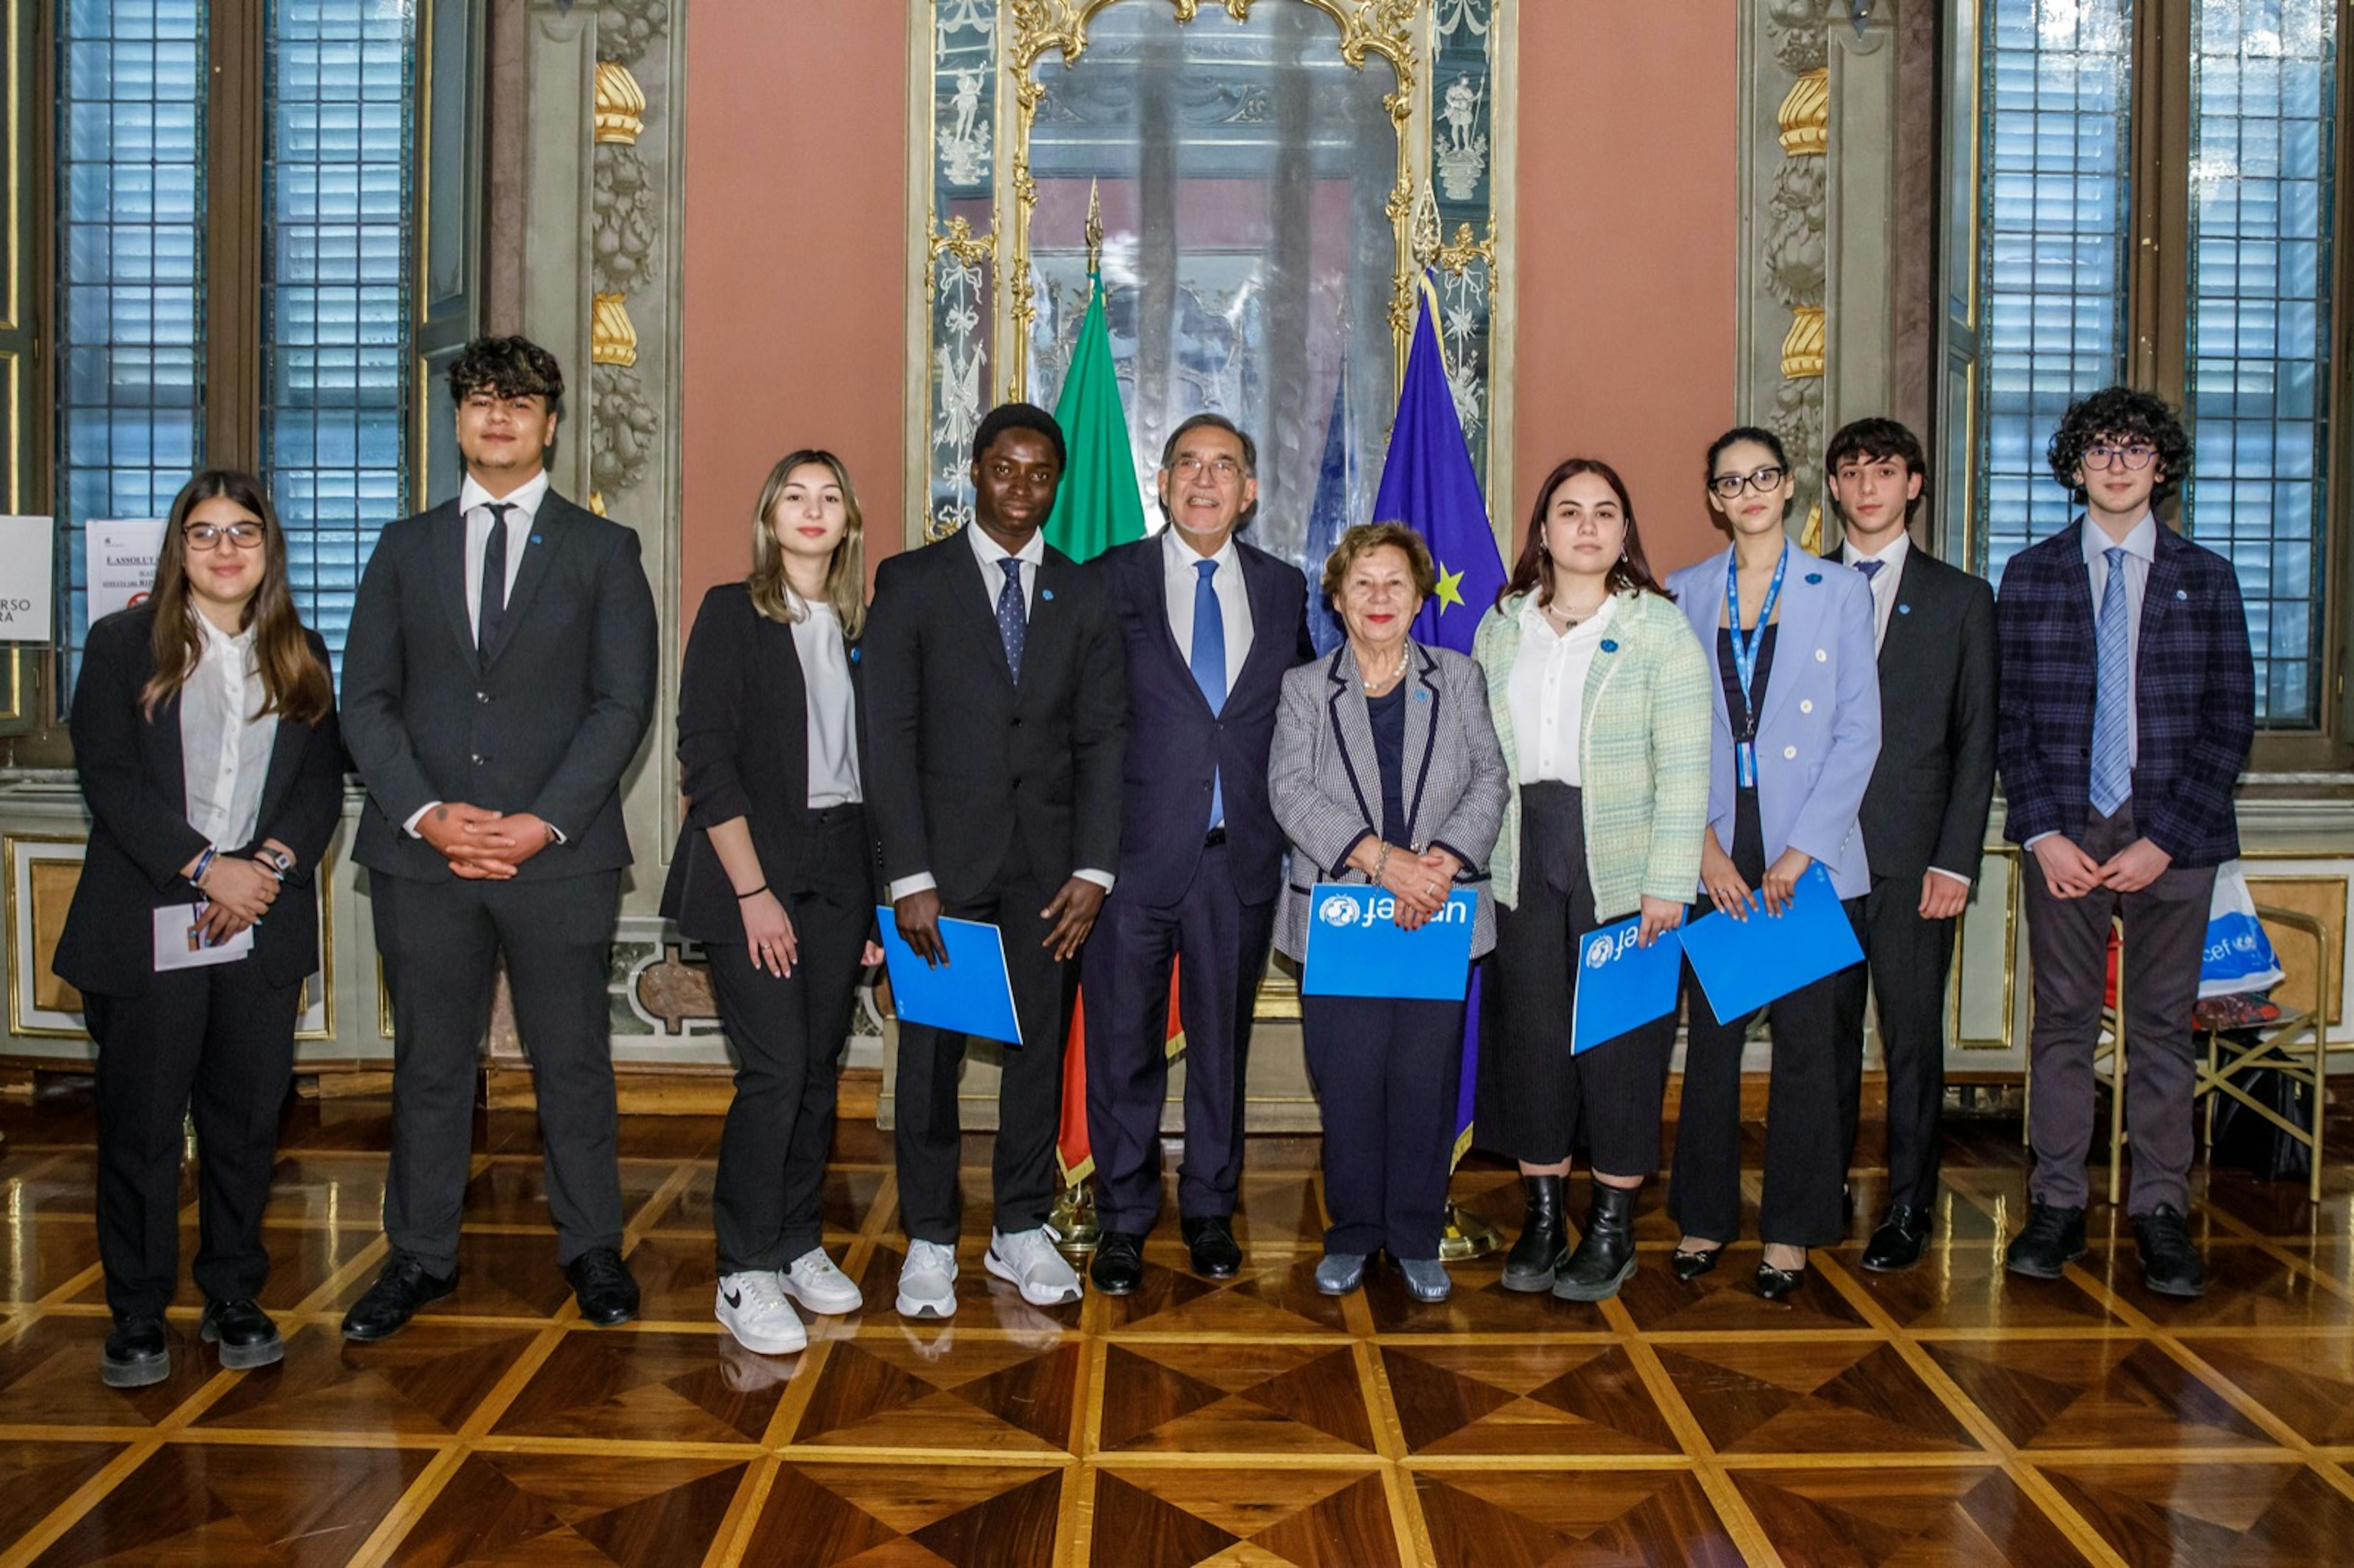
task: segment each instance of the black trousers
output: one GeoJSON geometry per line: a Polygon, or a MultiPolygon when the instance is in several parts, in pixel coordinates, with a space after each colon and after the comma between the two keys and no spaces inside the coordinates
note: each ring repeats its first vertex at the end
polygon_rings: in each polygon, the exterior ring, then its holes
{"type": "Polygon", "coordinates": [[[1161,1203],[1161,1124],[1168,1075],[1166,1026],[1172,960],[1178,969],[1186,1069],[1183,1153],[1179,1171],[1179,1208],[1186,1219],[1233,1213],[1244,1157],[1244,1083],[1257,986],[1266,968],[1275,903],[1246,904],[1235,894],[1224,842],[1206,847],[1182,902],[1163,909],[1145,906],[1114,890],[1084,951],[1087,1114],[1099,1218],[1105,1228],[1140,1235],[1151,1230],[1161,1203]]]}
{"type": "Polygon", "coordinates": [[[1662,1105],[1677,1029],[1674,1012],[1577,1054],[1571,1053],[1572,1030],[1581,939],[1601,924],[1595,914],[1578,789],[1549,780],[1523,787],[1518,908],[1497,907],[1497,943],[1483,991],[1484,1012],[1475,1126],[1479,1145],[1532,1165],[1556,1165],[1582,1143],[1595,1170],[1616,1176],[1648,1176],[1659,1169],[1662,1105]]]}
{"type": "Polygon", "coordinates": [[[445,1275],[454,1268],[470,1161],[479,1048],[488,1026],[496,960],[504,953],[520,1034],[533,1067],[549,1206],[557,1230],[559,1263],[622,1240],[623,1217],[617,1167],[617,1121],[607,987],[611,931],[619,889],[618,871],[545,882],[426,881],[370,873],[376,936],[396,1018],[392,1144],[384,1205],[386,1232],[393,1248],[445,1275]]]}
{"type": "Polygon", "coordinates": [[[1860,1111],[1863,1023],[1867,993],[1878,1000],[1877,1018],[1886,1072],[1888,1205],[1927,1208],[1935,1199],[1939,1170],[1939,1128],[1944,1084],[1945,1003],[1956,920],[1924,920],[1919,914],[1923,875],[1875,876],[1862,904],[1861,938],[1868,962],[1842,971],[1837,978],[1839,1079],[1844,1170],[1850,1168],[1860,1111]]]}
{"type": "MultiPolygon", "coordinates": [[[[975,898],[943,902],[943,915],[999,926],[1023,1043],[1003,1052],[992,1166],[994,1226],[1007,1234],[1038,1227],[1052,1211],[1055,1187],[1054,1158],[1061,1109],[1062,1065],[1071,997],[1077,984],[1078,965],[1057,963],[1043,945],[1053,924],[1040,916],[1061,886],[1034,874],[1017,835],[992,886],[975,898]]],[[[961,1129],[957,1089],[968,1036],[924,1025],[901,1023],[895,1063],[896,1158],[903,1229],[913,1239],[953,1245],[961,1228],[958,1171],[961,1129]]]]}
{"type": "Polygon", "coordinates": [[[854,804],[811,813],[811,834],[801,848],[791,887],[779,890],[796,935],[798,960],[782,979],[756,965],[740,940],[707,948],[719,1016],[737,1055],[735,1087],[719,1150],[713,1197],[719,1273],[780,1271],[820,1243],[822,1181],[834,1127],[839,1064],[852,1020],[863,948],[874,924],[862,810],[854,804]]]}
{"type": "Polygon", "coordinates": [[[1330,996],[1302,997],[1303,1052],[1321,1112],[1328,1252],[1363,1254],[1385,1249],[1396,1259],[1437,1259],[1442,1236],[1455,1132],[1464,1019],[1463,1002],[1330,996]]]}
{"type": "MultiPolygon", "coordinates": [[[[1839,1086],[1839,977],[1836,973],[1784,994],[1764,1008],[1772,1030],[1766,1155],[1758,1233],[1765,1243],[1811,1247],[1837,1243],[1844,1232],[1841,1198],[1845,1161],[1839,1086]]],[[[1687,962],[1684,972],[1687,1015],[1687,1052],[1669,1204],[1670,1215],[1689,1235],[1727,1243],[1738,1235],[1741,1065],[1744,1042],[1755,1012],[1732,1020],[1719,1020],[1687,962]]],[[[1738,800],[1733,859],[1753,890],[1763,881],[1765,863],[1755,791],[1743,790],[1738,800]]],[[[1861,900],[1846,900],[1850,923],[1861,921],[1861,900]]],[[[1708,912],[1695,905],[1691,919],[1708,912]]]]}
{"type": "MultiPolygon", "coordinates": [[[[2029,1049],[2031,1139],[2036,1159],[2029,1190],[2033,1200],[2058,1207],[2085,1207],[2089,1193],[2085,1166],[2097,1111],[2092,1063],[2105,997],[2107,938],[2113,916],[2123,917],[2120,996],[2126,1048],[2125,1087],[2130,1160],[2127,1213],[2143,1216],[2163,1204],[2190,1213],[2189,1169],[2195,1151],[2192,1114],[2197,1063],[2192,1024],[2216,867],[2168,867],[2149,886],[2129,895],[2101,887],[2070,900],[2053,896],[2032,853],[2021,855],[2035,1004],[2029,1049]]],[[[2077,842],[2095,862],[2105,862],[2138,839],[2130,799],[2107,819],[2092,814],[2077,842]]]]}
{"type": "Polygon", "coordinates": [[[300,983],[271,986],[250,957],[229,964],[154,974],[137,995],[84,997],[86,1021],[98,1046],[96,1075],[98,1139],[97,1225],[108,1305],[117,1316],[161,1315],[175,1293],[178,1271],[178,1183],[184,1150],[184,1113],[193,1114],[197,1143],[200,1241],[193,1275],[208,1301],[258,1297],[270,1272],[260,1226],[275,1160],[278,1118],[291,1084],[300,983]]]}

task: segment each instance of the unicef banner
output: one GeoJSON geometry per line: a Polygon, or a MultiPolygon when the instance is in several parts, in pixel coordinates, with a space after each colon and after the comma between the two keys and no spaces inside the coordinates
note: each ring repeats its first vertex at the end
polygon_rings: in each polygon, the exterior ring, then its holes
{"type": "Polygon", "coordinates": [[[2261,924],[2241,863],[2233,860],[2219,869],[2214,886],[2202,962],[2200,996],[2211,997],[2268,991],[2285,978],[2274,950],[2261,924]]]}
{"type": "Polygon", "coordinates": [[[1384,889],[1352,885],[1320,884],[1315,887],[1301,988],[1303,994],[1459,1001],[1466,995],[1477,895],[1468,890],[1454,891],[1445,907],[1421,927],[1409,932],[1397,923],[1397,902],[1384,889]]]}

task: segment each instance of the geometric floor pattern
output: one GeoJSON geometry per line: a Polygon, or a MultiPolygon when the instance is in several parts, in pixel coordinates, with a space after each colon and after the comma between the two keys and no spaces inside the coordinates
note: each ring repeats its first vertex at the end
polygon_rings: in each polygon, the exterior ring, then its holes
{"type": "MultiPolygon", "coordinates": [[[[194,1289],[174,1308],[175,1376],[127,1393],[101,1387],[95,1361],[107,1326],[92,1234],[89,1099],[69,1086],[0,1109],[0,1564],[676,1568],[737,1563],[815,1568],[1076,1564],[1500,1568],[1600,1564],[2274,1564],[2354,1563],[2354,1170],[2333,1163],[2317,1209],[2296,1184],[2199,1171],[2195,1227],[2209,1261],[2209,1296],[2185,1304],[2143,1292],[2122,1217],[2095,1208],[2093,1253],[2050,1284],[2006,1278],[1999,1254],[2025,1196],[2017,1121],[1966,1122],[1952,1139],[1931,1257],[1898,1277],[1862,1272],[1856,1245],[1819,1251],[1807,1284],[1779,1303],[1754,1292],[1755,1240],[1691,1285],[1672,1279],[1656,1183],[1638,1208],[1641,1266],[1617,1300],[1590,1308],[1501,1291],[1494,1257],[1457,1266],[1451,1301],[1422,1307],[1378,1267],[1363,1294],[1334,1302],[1312,1288],[1322,1218],[1313,1139],[1254,1140],[1237,1225],[1247,1263],[1232,1282],[1195,1279],[1170,1224],[1149,1244],[1141,1291],[1040,1312],[985,1274],[986,1144],[970,1142],[960,1311],[948,1325],[905,1325],[887,1307],[901,1255],[887,1139],[845,1124],[824,1194],[827,1243],[876,1307],[856,1319],[817,1319],[810,1349],[788,1359],[745,1353],[711,1321],[713,1119],[632,1117],[622,1127],[629,1254],[645,1295],[642,1320],[617,1330],[581,1325],[553,1260],[534,1124],[511,1112],[482,1116],[457,1295],[378,1346],[345,1343],[335,1322],[376,1269],[387,1111],[379,1100],[291,1107],[268,1226],[283,1364],[228,1374],[196,1342],[194,1289]]],[[[1511,1172],[1475,1158],[1456,1177],[1457,1202],[1511,1230],[1520,1199],[1511,1172]]],[[[1882,1177],[1866,1164],[1856,1197],[1872,1213],[1882,1177]]]]}

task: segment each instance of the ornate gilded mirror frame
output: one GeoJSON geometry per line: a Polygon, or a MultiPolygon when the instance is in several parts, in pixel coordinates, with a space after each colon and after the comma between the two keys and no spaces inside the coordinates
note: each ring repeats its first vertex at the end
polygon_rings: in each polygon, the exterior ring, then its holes
{"type": "Polygon", "coordinates": [[[968,444],[987,407],[1027,393],[1028,353],[999,348],[1025,343],[1036,313],[1030,227],[1038,194],[1030,168],[1030,136],[1044,90],[1036,68],[1050,53],[1073,65],[1087,52],[1090,24],[1110,5],[1167,4],[1176,26],[1191,25],[1204,8],[1246,24],[1255,11],[1304,5],[1330,18],[1340,58],[1357,71],[1388,67],[1393,85],[1381,100],[1397,135],[1396,177],[1384,210],[1393,228],[1395,265],[1389,317],[1395,368],[1402,376],[1426,267],[1438,271],[1439,327],[1474,462],[1483,476],[1510,483],[1511,335],[1503,258],[1510,256],[1514,135],[1513,0],[910,0],[908,232],[923,238],[909,248],[908,364],[920,381],[908,397],[904,456],[910,504],[905,543],[945,536],[970,516],[968,444]]]}

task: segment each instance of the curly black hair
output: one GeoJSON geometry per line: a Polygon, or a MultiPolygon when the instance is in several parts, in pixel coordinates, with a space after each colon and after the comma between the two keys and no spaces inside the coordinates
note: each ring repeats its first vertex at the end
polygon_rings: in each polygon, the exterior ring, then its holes
{"type": "Polygon", "coordinates": [[[2048,444],[2046,457],[2052,475],[2081,504],[2087,495],[2075,480],[2088,449],[2100,442],[2145,442],[2156,450],[2159,475],[2152,500],[2164,500],[2190,472],[2193,451],[2190,436],[2173,409],[2155,395],[2121,386],[2112,386],[2075,401],[2064,412],[2048,444]]]}
{"type": "Polygon", "coordinates": [[[467,344],[451,365],[448,376],[453,402],[461,404],[476,391],[485,390],[501,398],[533,395],[545,397],[552,409],[561,401],[565,381],[555,355],[521,335],[479,337],[467,344]]]}
{"type": "Polygon", "coordinates": [[[1026,402],[1009,402],[992,408],[981,418],[972,440],[971,461],[978,465],[1000,434],[1009,429],[1030,430],[1044,437],[1053,449],[1058,469],[1067,466],[1067,451],[1065,435],[1055,418],[1044,409],[1026,402]]]}
{"type": "Polygon", "coordinates": [[[1921,491],[1906,503],[1905,518],[1909,524],[1928,499],[1929,488],[1926,457],[1920,439],[1907,427],[1894,419],[1875,417],[1854,420],[1838,429],[1825,448],[1822,465],[1826,475],[1835,475],[1842,464],[1853,459],[1868,462],[1893,461],[1903,463],[1909,475],[1922,479],[1921,491]]]}

